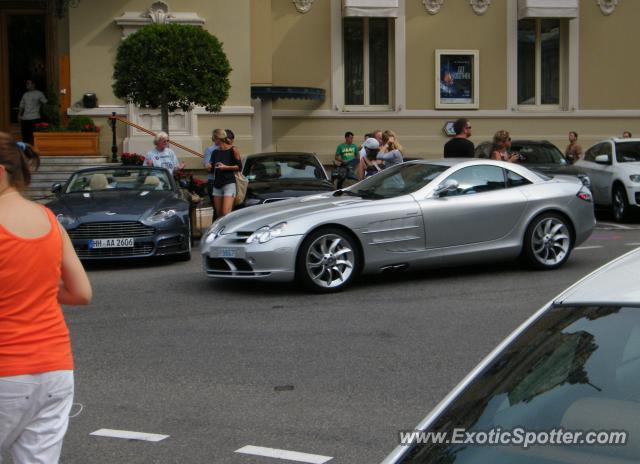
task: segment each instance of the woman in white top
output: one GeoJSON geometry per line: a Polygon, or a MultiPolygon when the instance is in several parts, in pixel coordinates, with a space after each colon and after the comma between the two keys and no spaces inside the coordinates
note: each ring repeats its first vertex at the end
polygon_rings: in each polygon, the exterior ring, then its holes
{"type": "Polygon", "coordinates": [[[509,150],[511,146],[511,140],[509,132],[505,130],[499,130],[494,135],[491,155],[491,159],[496,160],[514,163],[520,161],[520,155],[516,153],[510,153],[509,150]]]}

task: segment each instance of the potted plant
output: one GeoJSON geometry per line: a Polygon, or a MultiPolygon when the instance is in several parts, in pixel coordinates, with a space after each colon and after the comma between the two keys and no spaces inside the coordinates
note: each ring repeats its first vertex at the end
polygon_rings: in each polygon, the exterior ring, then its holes
{"type": "Polygon", "coordinates": [[[99,149],[99,128],[90,117],[83,116],[75,116],[70,118],[66,127],[62,127],[51,123],[44,122],[36,124],[34,128],[34,145],[41,155],[66,156],[95,156],[100,154],[99,149]]]}

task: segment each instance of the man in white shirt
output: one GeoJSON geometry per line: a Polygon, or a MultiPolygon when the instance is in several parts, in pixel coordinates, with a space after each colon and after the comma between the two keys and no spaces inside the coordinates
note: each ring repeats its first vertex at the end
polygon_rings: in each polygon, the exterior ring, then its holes
{"type": "Polygon", "coordinates": [[[173,174],[175,170],[179,170],[184,168],[184,163],[179,161],[174,151],[168,147],[168,134],[165,132],[160,132],[155,135],[154,142],[156,148],[148,152],[143,163],[144,166],[150,166],[167,169],[173,174]]]}
{"type": "Polygon", "coordinates": [[[35,82],[30,79],[25,82],[27,90],[22,97],[19,106],[18,119],[21,124],[21,129],[22,141],[29,144],[33,144],[33,137],[34,125],[39,122],[41,122],[41,105],[47,103],[47,99],[43,93],[35,88],[35,82]]]}

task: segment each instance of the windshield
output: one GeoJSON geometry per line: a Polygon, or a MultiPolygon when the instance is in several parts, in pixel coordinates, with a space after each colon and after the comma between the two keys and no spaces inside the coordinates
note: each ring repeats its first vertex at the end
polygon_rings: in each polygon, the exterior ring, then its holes
{"type": "Polygon", "coordinates": [[[301,179],[326,179],[323,169],[315,159],[309,156],[287,156],[285,157],[272,156],[264,157],[250,158],[246,160],[245,175],[250,182],[254,181],[256,182],[278,180],[301,179]]]}
{"type": "Polygon", "coordinates": [[[616,146],[616,158],[617,162],[621,163],[628,162],[640,162],[640,142],[619,142],[615,144],[616,146]]]}
{"type": "Polygon", "coordinates": [[[428,184],[441,173],[450,167],[431,164],[417,163],[403,163],[387,169],[379,173],[365,179],[347,190],[349,194],[372,199],[379,199],[390,198],[404,195],[415,192],[428,184]]]}
{"type": "Polygon", "coordinates": [[[534,144],[529,145],[525,144],[521,145],[514,143],[511,147],[511,151],[520,154],[522,157],[519,163],[526,164],[552,164],[567,165],[568,163],[558,148],[552,145],[534,144]]]}
{"type": "Polygon", "coordinates": [[[67,185],[66,193],[107,191],[128,190],[140,191],[147,190],[153,190],[168,191],[172,190],[172,185],[169,178],[169,173],[164,169],[129,169],[121,167],[116,168],[86,171],[76,173],[72,176],[67,185]]]}
{"type": "MultiPolygon", "coordinates": [[[[640,307],[567,307],[559,306],[550,310],[522,334],[452,402],[428,430],[449,433],[458,427],[468,432],[499,430],[506,431],[522,428],[527,431],[549,431],[560,428],[573,431],[615,430],[637,431],[637,423],[640,412],[640,307]]],[[[640,451],[635,446],[577,444],[560,446],[538,445],[524,449],[519,445],[443,444],[416,444],[401,462],[406,464],[441,463],[482,463],[503,464],[512,463],[541,464],[587,462],[638,462],[640,451]]],[[[631,434],[628,441],[633,442],[639,439],[631,434]]]]}

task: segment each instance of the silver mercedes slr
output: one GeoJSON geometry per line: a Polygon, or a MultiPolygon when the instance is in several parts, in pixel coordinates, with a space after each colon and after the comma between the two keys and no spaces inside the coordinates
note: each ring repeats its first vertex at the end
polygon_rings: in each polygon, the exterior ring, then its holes
{"type": "Polygon", "coordinates": [[[359,274],[418,269],[433,266],[445,266],[522,257],[528,264],[537,269],[556,269],[567,260],[573,248],[586,240],[594,229],[595,219],[591,193],[576,177],[557,176],[552,179],[513,163],[478,159],[468,160],[447,159],[407,162],[389,168],[346,189],[246,208],[232,213],[214,222],[204,235],[201,244],[204,270],[209,277],[274,281],[299,281],[310,289],[319,292],[339,291],[349,285],[359,274]]]}

